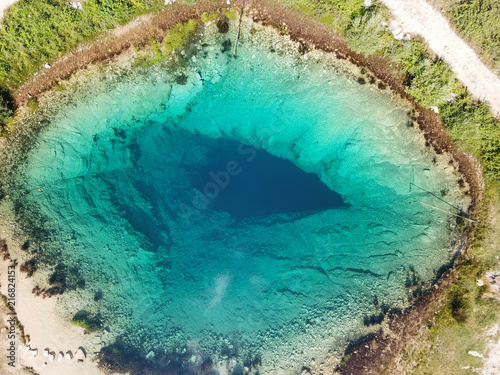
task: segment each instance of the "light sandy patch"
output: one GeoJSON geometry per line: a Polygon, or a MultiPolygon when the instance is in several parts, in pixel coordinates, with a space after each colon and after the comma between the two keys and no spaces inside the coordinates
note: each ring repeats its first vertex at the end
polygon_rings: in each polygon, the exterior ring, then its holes
{"type": "Polygon", "coordinates": [[[49,298],[35,297],[32,292],[33,287],[42,279],[47,280],[47,275],[36,275],[31,278],[26,278],[26,274],[19,271],[22,263],[23,253],[19,244],[11,240],[11,231],[7,222],[0,220],[0,238],[6,239],[11,259],[17,259],[19,263],[13,272],[8,267],[14,265],[11,260],[0,260],[0,274],[1,294],[8,296],[9,290],[13,295],[17,317],[23,326],[28,342],[22,343],[21,332],[17,329],[13,335],[9,337],[12,312],[2,306],[0,310],[0,336],[2,353],[9,353],[13,351],[14,366],[8,364],[13,361],[7,358],[7,354],[2,354],[0,361],[0,370],[2,375],[15,374],[21,374],[22,367],[32,367],[39,375],[66,375],[71,374],[94,375],[104,374],[97,368],[94,355],[103,344],[102,333],[84,334],[83,328],[74,326],[59,314],[58,301],[58,296],[49,298]],[[15,280],[9,280],[9,271],[15,276],[15,280]],[[82,356],[82,351],[78,349],[82,347],[87,356],[82,356]],[[43,353],[47,347],[49,353],[43,353]],[[53,355],[51,359],[49,352],[53,355]]]}
{"type": "Polygon", "coordinates": [[[5,10],[9,8],[12,4],[16,3],[19,0],[0,0],[0,17],[3,17],[3,14],[5,10]]]}
{"type": "Polygon", "coordinates": [[[475,97],[489,104],[498,119],[500,117],[500,78],[487,68],[482,62],[472,48],[458,36],[450,26],[446,18],[424,0],[379,0],[388,7],[403,31],[421,35],[436,54],[449,64],[459,79],[475,97]]]}
{"type": "Polygon", "coordinates": [[[487,341],[486,352],[486,357],[483,366],[482,375],[496,375],[500,374],[500,324],[495,324],[491,329],[486,332],[486,336],[490,339],[487,341]]]}

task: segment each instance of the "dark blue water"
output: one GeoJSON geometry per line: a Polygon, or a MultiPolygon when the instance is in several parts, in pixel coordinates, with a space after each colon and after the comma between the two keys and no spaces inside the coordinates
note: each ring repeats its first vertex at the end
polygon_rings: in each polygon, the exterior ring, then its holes
{"type": "Polygon", "coordinates": [[[330,189],[322,182],[316,174],[306,172],[295,165],[290,161],[275,156],[263,150],[259,150],[232,140],[219,140],[217,149],[208,158],[211,162],[200,169],[192,179],[193,184],[207,199],[208,207],[220,211],[226,211],[238,220],[250,217],[258,217],[284,213],[311,213],[345,206],[341,195],[330,189]]]}

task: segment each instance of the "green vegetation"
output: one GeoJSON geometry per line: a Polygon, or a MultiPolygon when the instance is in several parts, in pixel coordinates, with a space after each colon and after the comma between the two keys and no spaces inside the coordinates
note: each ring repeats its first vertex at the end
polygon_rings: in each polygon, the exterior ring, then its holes
{"type": "Polygon", "coordinates": [[[155,39],[150,40],[151,51],[145,53],[136,58],[135,63],[137,65],[145,67],[153,65],[163,61],[175,51],[179,50],[186,46],[192,39],[198,24],[198,20],[192,19],[184,23],[179,23],[167,31],[164,40],[161,44],[155,39]]]}
{"type": "Polygon", "coordinates": [[[453,100],[442,102],[439,106],[442,118],[451,136],[463,147],[477,156],[481,161],[484,167],[486,176],[493,180],[500,181],[500,128],[498,120],[496,120],[487,106],[473,99],[471,95],[459,84],[456,81],[453,86],[453,91],[456,96],[453,100]]]}
{"type": "Polygon", "coordinates": [[[76,10],[68,6],[64,0],[23,0],[13,5],[2,21],[2,27],[0,31],[0,87],[13,90],[39,70],[44,63],[52,61],[58,57],[76,47],[79,43],[93,39],[98,33],[112,28],[117,25],[126,23],[133,17],[146,12],[158,9],[163,2],[159,0],[88,0],[83,5],[83,11],[76,10]]]}
{"type": "Polygon", "coordinates": [[[83,310],[76,313],[71,322],[73,325],[81,327],[88,333],[96,332],[102,328],[102,321],[99,315],[92,315],[83,310]]]}
{"type": "Polygon", "coordinates": [[[125,23],[135,16],[160,9],[163,4],[163,0],[87,0],[83,5],[83,11],[77,10],[68,6],[66,0],[22,0],[12,6],[3,19],[0,31],[0,133],[4,133],[4,126],[11,118],[13,114],[13,107],[11,93],[36,72],[41,69],[43,64],[51,62],[73,49],[82,42],[93,40],[100,33],[117,25],[125,23]]]}
{"type": "Polygon", "coordinates": [[[330,26],[333,26],[335,30],[343,34],[350,29],[354,21],[363,16],[367,10],[363,5],[365,0],[353,0],[349,1],[341,0],[318,0],[313,2],[308,0],[283,0],[284,3],[302,12],[320,20],[322,22],[330,26]]]}
{"type": "Polygon", "coordinates": [[[500,66],[500,2],[497,0],[480,0],[458,1],[454,0],[445,10],[445,13],[456,27],[459,32],[476,50],[486,63],[498,70],[500,66]]]}
{"type": "Polygon", "coordinates": [[[172,54],[172,52],[185,46],[189,41],[193,33],[196,29],[198,21],[193,19],[183,24],[178,24],[171,29],[167,31],[164,42],[164,46],[165,48],[164,53],[167,57],[172,54]]]}

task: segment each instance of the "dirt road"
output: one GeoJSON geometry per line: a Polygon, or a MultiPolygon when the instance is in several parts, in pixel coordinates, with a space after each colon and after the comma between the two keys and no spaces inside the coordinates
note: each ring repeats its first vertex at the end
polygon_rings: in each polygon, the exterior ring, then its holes
{"type": "Polygon", "coordinates": [[[488,103],[498,118],[500,118],[500,78],[486,67],[471,48],[460,38],[450,26],[446,18],[424,0],[378,0],[389,8],[395,19],[405,32],[413,34],[419,34],[425,39],[432,50],[451,66],[457,77],[475,97],[488,103]]]}

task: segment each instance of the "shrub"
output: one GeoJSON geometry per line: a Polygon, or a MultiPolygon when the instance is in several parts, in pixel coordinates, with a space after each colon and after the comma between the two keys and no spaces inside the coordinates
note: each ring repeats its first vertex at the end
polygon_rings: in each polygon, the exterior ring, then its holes
{"type": "Polygon", "coordinates": [[[451,311],[453,317],[457,322],[462,323],[467,319],[467,315],[469,307],[469,304],[466,297],[466,290],[462,287],[458,287],[452,291],[449,304],[451,311]]]}

